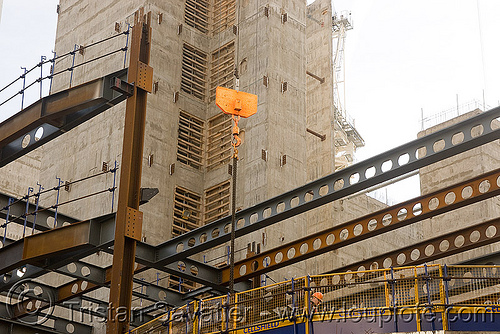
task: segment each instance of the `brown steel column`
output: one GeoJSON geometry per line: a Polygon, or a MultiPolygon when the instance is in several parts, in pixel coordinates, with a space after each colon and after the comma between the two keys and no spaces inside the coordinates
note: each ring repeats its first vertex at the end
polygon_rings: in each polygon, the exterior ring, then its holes
{"type": "Polygon", "coordinates": [[[152,80],[152,70],[149,66],[151,35],[151,29],[150,25],[151,17],[150,13],[145,17],[142,10],[136,12],[132,34],[128,79],[129,83],[134,83],[134,94],[127,99],[126,108],[123,145],[118,204],[116,222],[114,248],[107,325],[107,334],[121,334],[128,330],[129,325],[133,283],[132,283],[135,261],[136,240],[140,240],[142,229],[142,213],[138,211],[139,206],[145,125],[147,96],[152,80]]]}

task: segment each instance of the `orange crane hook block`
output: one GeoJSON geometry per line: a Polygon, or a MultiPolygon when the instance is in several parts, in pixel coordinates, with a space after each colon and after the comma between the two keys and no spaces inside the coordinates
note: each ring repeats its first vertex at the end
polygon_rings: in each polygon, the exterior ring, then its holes
{"type": "Polygon", "coordinates": [[[253,115],[257,112],[257,103],[258,99],[256,95],[227,88],[221,87],[220,86],[216,88],[216,104],[224,113],[232,115],[235,124],[233,128],[233,142],[232,144],[235,150],[235,156],[237,156],[237,147],[241,144],[241,140],[239,137],[239,131],[238,122],[240,117],[246,118],[253,115]]]}
{"type": "Polygon", "coordinates": [[[224,113],[245,118],[251,116],[257,112],[257,95],[252,94],[218,86],[216,89],[216,104],[224,113]]]}

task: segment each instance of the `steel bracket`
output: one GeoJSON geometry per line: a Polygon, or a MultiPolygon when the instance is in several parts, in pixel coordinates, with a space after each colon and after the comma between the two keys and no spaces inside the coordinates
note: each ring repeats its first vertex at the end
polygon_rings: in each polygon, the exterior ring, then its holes
{"type": "Polygon", "coordinates": [[[153,68],[150,66],[140,61],[138,61],[138,68],[136,80],[136,84],[137,88],[140,88],[150,93],[152,92],[153,80],[153,68]]]}
{"type": "Polygon", "coordinates": [[[134,209],[130,207],[127,207],[127,211],[126,232],[126,236],[133,239],[137,241],[141,241],[142,226],[143,218],[143,214],[141,211],[134,209]]]}
{"type": "Polygon", "coordinates": [[[128,97],[132,96],[134,93],[134,85],[122,80],[121,79],[117,77],[113,77],[111,80],[111,86],[110,88],[128,97]]]}

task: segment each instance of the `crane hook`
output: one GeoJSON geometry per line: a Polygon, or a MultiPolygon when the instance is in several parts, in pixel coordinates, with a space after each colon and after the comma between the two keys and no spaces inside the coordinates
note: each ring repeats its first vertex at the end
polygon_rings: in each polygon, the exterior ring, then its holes
{"type": "Polygon", "coordinates": [[[231,143],[234,149],[234,157],[238,158],[237,157],[238,153],[237,147],[241,145],[241,139],[239,136],[240,130],[238,126],[238,121],[239,123],[240,116],[231,115],[234,122],[234,125],[232,130],[233,138],[232,143],[231,143]]]}

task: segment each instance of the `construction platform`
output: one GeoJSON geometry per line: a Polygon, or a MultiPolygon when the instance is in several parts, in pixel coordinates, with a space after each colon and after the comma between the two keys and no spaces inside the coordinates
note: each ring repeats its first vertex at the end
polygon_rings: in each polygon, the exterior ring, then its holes
{"type": "Polygon", "coordinates": [[[268,334],[381,333],[433,331],[448,331],[475,332],[498,331],[500,327],[500,266],[445,266],[436,264],[428,265],[371,270],[302,277],[238,293],[233,296],[223,296],[191,302],[182,307],[174,309],[129,332],[135,334],[193,333],[198,334],[221,333],[255,333],[260,332],[268,334]],[[314,306],[310,299],[310,294],[320,292],[324,295],[322,304],[314,306]]]}

